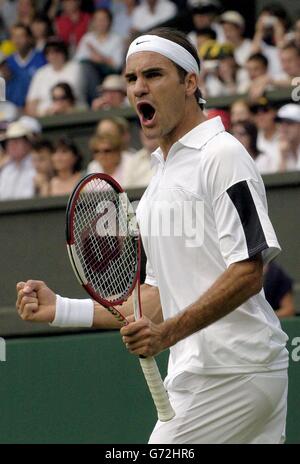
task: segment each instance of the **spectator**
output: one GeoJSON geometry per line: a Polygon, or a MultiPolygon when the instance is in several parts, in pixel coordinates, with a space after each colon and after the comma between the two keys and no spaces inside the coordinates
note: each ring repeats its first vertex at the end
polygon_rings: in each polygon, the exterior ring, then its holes
{"type": "Polygon", "coordinates": [[[132,15],[132,27],[133,31],[137,32],[141,32],[146,31],[174,17],[177,13],[177,9],[175,4],[169,0],[145,0],[144,2],[137,6],[135,8],[132,15]]]}
{"type": "Polygon", "coordinates": [[[111,31],[113,16],[109,10],[103,8],[96,11],[93,16],[92,25],[92,30],[83,36],[78,47],[75,57],[77,60],[82,62],[84,74],[84,81],[86,84],[85,93],[89,104],[97,95],[96,89],[98,84],[102,82],[105,77],[110,74],[118,73],[121,69],[123,61],[123,55],[124,51],[122,39],[111,31]]]}
{"type": "Polygon", "coordinates": [[[131,138],[130,127],[128,122],[125,118],[119,117],[108,117],[110,118],[105,118],[99,121],[96,130],[96,135],[101,135],[104,133],[109,133],[114,137],[121,138],[122,142],[122,155],[132,155],[137,151],[130,146],[131,138]]]}
{"type": "Polygon", "coordinates": [[[52,161],[52,157],[54,150],[53,144],[49,141],[45,139],[41,138],[33,143],[32,152],[32,160],[36,173],[34,177],[34,187],[35,195],[44,197],[49,195],[49,191],[50,181],[54,175],[54,171],[52,161]]]}
{"type": "Polygon", "coordinates": [[[132,29],[132,23],[133,13],[137,4],[137,0],[118,0],[113,3],[113,18],[112,31],[122,37],[125,46],[129,45],[130,36],[132,29]]]}
{"type": "Polygon", "coordinates": [[[45,49],[45,54],[47,58],[48,64],[39,69],[32,81],[29,90],[26,103],[26,113],[33,116],[41,116],[45,115],[52,104],[51,94],[51,90],[56,83],[64,82],[68,83],[72,88],[76,96],[79,100],[82,92],[82,78],[80,64],[74,61],[68,59],[68,53],[67,48],[63,41],[57,37],[53,37],[48,40],[45,49]]]}
{"type": "Polygon", "coordinates": [[[126,166],[130,159],[128,156],[122,154],[122,138],[114,136],[108,133],[103,133],[92,137],[90,144],[90,148],[93,154],[93,161],[90,162],[87,169],[87,173],[101,172],[110,175],[122,185],[124,182],[124,175],[125,171],[128,172],[128,168],[126,166]]]}
{"type": "Polygon", "coordinates": [[[115,108],[120,108],[128,106],[128,101],[126,95],[126,85],[123,76],[117,75],[108,75],[103,81],[102,85],[98,87],[100,92],[100,94],[97,98],[92,101],[92,109],[95,110],[115,108]]]}
{"type": "Polygon", "coordinates": [[[246,149],[254,161],[258,169],[261,174],[267,174],[273,171],[273,167],[268,155],[260,152],[257,146],[257,129],[254,123],[247,121],[242,122],[237,122],[232,125],[232,133],[241,143],[246,149]]]}
{"type": "Polygon", "coordinates": [[[159,144],[157,139],[151,139],[147,138],[142,130],[140,130],[140,139],[143,147],[134,154],[130,156],[126,165],[123,180],[123,187],[127,189],[134,188],[143,188],[147,187],[153,175],[153,171],[151,163],[151,154],[157,149],[159,144]]]}
{"type": "Polygon", "coordinates": [[[283,45],[284,41],[285,32],[288,22],[287,14],[284,8],[278,4],[270,4],[264,6],[258,18],[256,25],[256,29],[252,44],[252,53],[263,53],[268,59],[270,66],[269,73],[275,77],[282,75],[282,69],[280,63],[278,49],[283,45]]]}
{"type": "Polygon", "coordinates": [[[279,123],[279,132],[280,136],[279,147],[279,156],[278,169],[280,172],[300,170],[300,108],[299,104],[294,104],[290,103],[283,106],[278,111],[276,119],[279,123]]]}
{"type": "Polygon", "coordinates": [[[85,110],[86,106],[82,104],[77,103],[75,95],[71,86],[66,82],[60,82],[53,86],[51,90],[51,96],[52,102],[48,109],[46,110],[45,115],[68,114],[73,112],[85,110]]]}
{"type": "Polygon", "coordinates": [[[231,124],[238,122],[250,121],[251,123],[252,117],[252,112],[251,114],[249,103],[244,99],[238,99],[233,102],[230,108],[230,114],[231,124]]]}
{"type": "Polygon", "coordinates": [[[220,21],[223,27],[224,34],[225,38],[225,42],[233,45],[234,49],[234,56],[236,61],[239,66],[243,66],[250,55],[252,46],[252,41],[243,37],[245,27],[245,23],[244,19],[241,14],[236,11],[227,11],[220,16],[220,21]]]}
{"type": "Polygon", "coordinates": [[[238,66],[234,58],[233,49],[232,45],[228,44],[218,44],[217,42],[210,44],[204,57],[204,63],[202,77],[207,94],[207,96],[212,97],[227,95],[234,95],[241,92],[241,88],[244,84],[245,78],[245,71],[238,66]]]}
{"type": "Polygon", "coordinates": [[[277,168],[277,157],[279,146],[279,133],[277,125],[275,120],[277,112],[276,105],[264,96],[258,99],[258,100],[251,103],[250,108],[253,115],[253,119],[255,123],[258,130],[257,146],[260,151],[265,153],[273,160],[274,172],[277,168]]]}
{"type": "Polygon", "coordinates": [[[216,42],[216,34],[214,30],[210,28],[202,28],[197,30],[196,35],[196,40],[195,38],[196,43],[196,47],[198,52],[199,57],[202,58],[208,45],[216,42]]]}
{"type": "Polygon", "coordinates": [[[80,0],[62,0],[62,14],[55,18],[55,27],[57,34],[70,48],[72,53],[74,52],[81,39],[88,29],[91,17],[90,14],[81,10],[81,4],[80,0]]]}
{"type": "Polygon", "coordinates": [[[52,196],[69,195],[73,190],[81,177],[82,157],[76,145],[71,140],[66,137],[63,137],[56,142],[55,150],[52,156],[52,161],[54,172],[54,177],[52,177],[49,183],[49,195],[52,196]]]}
{"type": "Polygon", "coordinates": [[[9,124],[4,139],[4,148],[8,158],[8,160],[0,170],[0,200],[5,200],[25,198],[31,198],[34,194],[34,182],[35,170],[33,166],[31,155],[32,145],[31,146],[30,132],[18,121],[9,124]]]}
{"type": "Polygon", "coordinates": [[[33,19],[36,13],[37,13],[36,2],[35,0],[18,0],[17,7],[17,19],[16,21],[28,27],[30,27],[33,19]]]}
{"type": "Polygon", "coordinates": [[[36,49],[43,52],[49,37],[53,35],[52,25],[49,19],[46,15],[36,14],[34,17],[30,26],[31,30],[34,40],[36,49]]]}
{"type": "Polygon", "coordinates": [[[293,295],[293,281],[291,278],[276,262],[273,261],[264,267],[264,287],[265,297],[276,313],[279,318],[291,317],[295,315],[295,309],[293,295]]]}
{"type": "Polygon", "coordinates": [[[296,46],[300,49],[300,18],[296,20],[294,27],[294,35],[293,39],[296,46]]]}
{"type": "Polygon", "coordinates": [[[191,13],[192,17],[193,29],[188,35],[192,43],[197,47],[197,37],[199,30],[206,28],[212,29],[215,33],[215,37],[211,37],[215,40],[220,43],[224,42],[224,33],[222,27],[217,20],[217,18],[221,10],[221,6],[218,1],[210,0],[190,0],[188,3],[191,13]]]}
{"type": "Polygon", "coordinates": [[[265,83],[269,80],[268,67],[268,60],[262,53],[257,53],[250,56],[246,62],[245,68],[247,72],[247,78],[245,82],[241,87],[241,92],[244,93],[248,92],[250,99],[255,100],[262,96],[262,94],[265,90],[269,90],[272,88],[271,85],[263,85],[263,89],[261,83],[265,83]]]}
{"type": "Polygon", "coordinates": [[[299,78],[300,74],[300,48],[293,43],[288,43],[282,47],[279,51],[280,55],[280,60],[284,74],[280,76],[275,77],[270,73],[257,79],[256,84],[256,88],[255,95],[258,96],[262,94],[271,86],[277,88],[287,88],[291,86],[293,82],[294,78],[299,78]]]}
{"type": "Polygon", "coordinates": [[[7,58],[6,63],[9,75],[6,85],[6,98],[17,105],[18,107],[23,108],[25,104],[26,98],[31,81],[36,71],[47,63],[43,53],[34,49],[34,44],[31,30],[25,25],[18,23],[12,27],[11,36],[16,49],[16,52],[7,58]]]}

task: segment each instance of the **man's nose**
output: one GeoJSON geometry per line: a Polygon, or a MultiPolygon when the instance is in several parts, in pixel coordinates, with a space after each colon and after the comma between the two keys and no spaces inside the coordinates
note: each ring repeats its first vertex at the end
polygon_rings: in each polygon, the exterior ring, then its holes
{"type": "Polygon", "coordinates": [[[149,90],[146,80],[142,77],[138,77],[135,82],[134,89],[134,94],[136,97],[140,97],[144,95],[148,94],[149,90]]]}

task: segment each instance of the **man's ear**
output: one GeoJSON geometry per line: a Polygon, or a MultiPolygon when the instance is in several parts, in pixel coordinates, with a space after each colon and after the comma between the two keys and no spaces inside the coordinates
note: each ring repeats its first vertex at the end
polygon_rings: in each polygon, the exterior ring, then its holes
{"type": "Polygon", "coordinates": [[[194,73],[188,73],[185,77],[185,82],[186,94],[188,97],[194,95],[198,87],[198,79],[196,74],[194,73]]]}

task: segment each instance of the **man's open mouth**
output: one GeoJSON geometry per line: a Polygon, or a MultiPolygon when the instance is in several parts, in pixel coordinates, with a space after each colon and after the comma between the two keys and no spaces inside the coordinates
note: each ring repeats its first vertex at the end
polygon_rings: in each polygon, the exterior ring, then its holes
{"type": "Polygon", "coordinates": [[[138,111],[140,116],[142,117],[142,121],[143,123],[152,121],[155,115],[156,111],[156,110],[150,103],[146,103],[140,102],[142,103],[138,103],[137,108],[138,111]]]}

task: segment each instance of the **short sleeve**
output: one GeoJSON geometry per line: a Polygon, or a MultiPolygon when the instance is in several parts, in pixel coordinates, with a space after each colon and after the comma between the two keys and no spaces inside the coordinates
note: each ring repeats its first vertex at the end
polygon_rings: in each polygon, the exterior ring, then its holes
{"type": "Polygon", "coordinates": [[[149,260],[150,259],[147,259],[146,266],[146,274],[145,283],[152,286],[158,287],[158,283],[151,264],[149,260]]]}
{"type": "Polygon", "coordinates": [[[221,253],[227,266],[233,263],[247,259],[261,252],[264,264],[275,258],[281,250],[277,240],[276,235],[268,214],[266,197],[263,182],[254,162],[241,144],[228,134],[225,134],[221,153],[211,157],[208,163],[207,170],[206,188],[208,199],[212,207],[221,253]]]}

